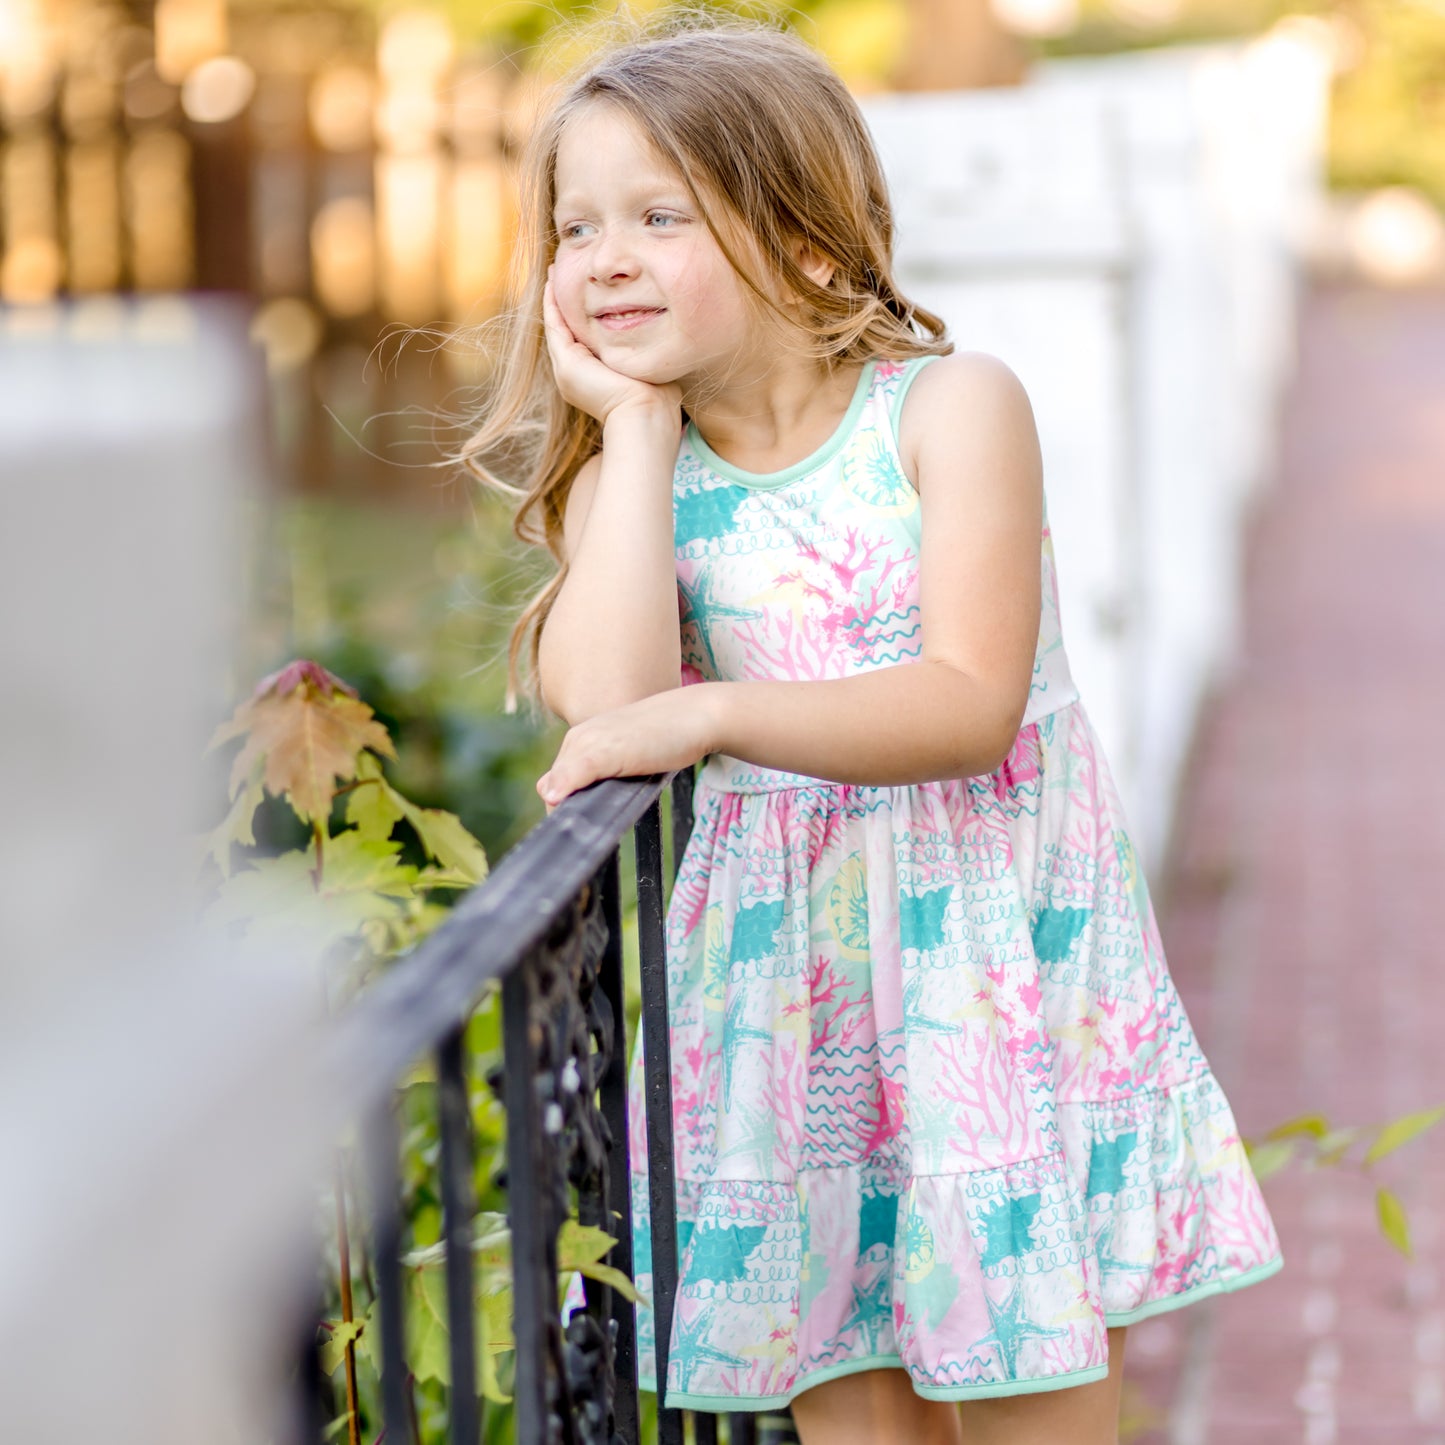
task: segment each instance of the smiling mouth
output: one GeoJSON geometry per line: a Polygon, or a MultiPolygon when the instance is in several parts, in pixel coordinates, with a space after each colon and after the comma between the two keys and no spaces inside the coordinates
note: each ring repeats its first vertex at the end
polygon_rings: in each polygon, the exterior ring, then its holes
{"type": "Polygon", "coordinates": [[[594,314],[594,320],[609,330],[625,330],[639,325],[664,314],[666,308],[633,307],[635,308],[613,308],[594,314]]]}

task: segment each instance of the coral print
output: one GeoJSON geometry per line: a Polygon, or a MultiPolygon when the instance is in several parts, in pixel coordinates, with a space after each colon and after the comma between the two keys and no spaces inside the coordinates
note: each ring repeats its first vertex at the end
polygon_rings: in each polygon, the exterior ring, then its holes
{"type": "MultiPolygon", "coordinates": [[[[1072,680],[1062,642],[1051,540],[1044,520],[1041,626],[1028,709],[1010,755],[993,774],[898,787],[842,785],[711,755],[700,772],[696,824],[681,864],[667,923],[680,1265],[666,1402],[717,1411],[784,1403],[804,1387],[861,1369],[902,1365],[921,1396],[966,1399],[1081,1383],[1107,1374],[1107,1330],[1261,1278],[1280,1267],[1279,1245],[1232,1119],[1168,975],[1153,911],[1108,767],[1072,680]]],[[[872,362],[834,439],[806,461],[772,476],[737,472],[688,430],[674,477],[675,551],[686,680],[837,679],[920,657],[920,500],[903,471],[895,434],[903,395],[924,362],[872,362]]],[[[640,1051],[633,1071],[633,1207],[638,1284],[652,1288],[640,1051]]],[[[656,1389],[651,1312],[641,1312],[641,1379],[656,1389]]]]}

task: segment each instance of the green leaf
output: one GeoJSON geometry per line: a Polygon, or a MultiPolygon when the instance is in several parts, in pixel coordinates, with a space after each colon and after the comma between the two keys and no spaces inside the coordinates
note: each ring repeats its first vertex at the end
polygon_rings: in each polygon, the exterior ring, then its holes
{"type": "Polygon", "coordinates": [[[210,920],[222,925],[247,921],[262,916],[289,912],[299,907],[309,907],[315,897],[312,857],[308,853],[297,850],[274,857],[254,860],[246,869],[233,875],[220,890],[209,911],[210,920]]]}
{"type": "Polygon", "coordinates": [[[398,1087],[402,1089],[423,1085],[435,1085],[438,1079],[435,1057],[425,1053],[414,1060],[399,1082],[398,1087]]]}
{"type": "Polygon", "coordinates": [[[427,854],[450,873],[459,874],[471,884],[479,882],[487,875],[488,867],[486,855],[480,844],[466,829],[456,815],[441,810],[420,808],[408,803],[393,791],[392,798],[403,807],[406,819],[415,830],[427,854]]]}
{"type": "Polygon", "coordinates": [[[478,1338],[488,1352],[493,1354],[516,1347],[513,1332],[513,1302],[510,1288],[486,1293],[480,1301],[479,1321],[482,1326],[478,1338]]]}
{"type": "Polygon", "coordinates": [[[1321,1166],[1331,1166],[1340,1163],[1360,1134],[1359,1128],[1348,1127],[1333,1130],[1318,1142],[1315,1163],[1321,1166]]]}
{"type": "Polygon", "coordinates": [[[360,828],[364,819],[371,836],[388,837],[394,823],[404,817],[417,834],[425,852],[445,871],[435,876],[434,886],[471,886],[486,877],[488,864],[484,849],[452,812],[418,807],[391,786],[383,776],[378,760],[363,753],[356,764],[359,784],[348,797],[347,820],[360,828]]]}
{"type": "Polygon", "coordinates": [[[1376,1198],[1379,1227],[1386,1238],[1408,1258],[1412,1256],[1407,1217],[1402,1205],[1395,1194],[1387,1188],[1381,1186],[1377,1191],[1376,1198]]]}
{"type": "Polygon", "coordinates": [[[505,1224],[505,1216],[490,1214],[479,1214],[474,1225],[476,1232],[473,1245],[475,1263],[483,1277],[503,1275],[509,1279],[511,1258],[510,1247],[510,1233],[505,1224]]]}
{"type": "Polygon", "coordinates": [[[1269,1142],[1297,1135],[1308,1135],[1319,1141],[1328,1135],[1330,1127],[1328,1121],[1323,1115],[1317,1113],[1300,1116],[1277,1126],[1269,1131],[1265,1137],[1269,1142]]]}
{"type": "Polygon", "coordinates": [[[393,791],[383,778],[380,763],[373,753],[363,752],[357,759],[357,781],[347,798],[345,818],[364,838],[385,840],[390,837],[393,827],[404,815],[393,791]]]}
{"type": "Polygon", "coordinates": [[[500,992],[493,987],[475,1010],[467,1024],[466,1039],[468,1053],[476,1060],[490,1060],[502,1052],[500,992]]]}
{"type": "Polygon", "coordinates": [[[371,1364],[374,1369],[379,1369],[379,1362],[375,1351],[376,1331],[370,1329],[376,1310],[376,1304],[374,1300],[368,1307],[359,1321],[356,1345],[356,1354],[371,1364]]]}
{"type": "Polygon", "coordinates": [[[563,1224],[558,1236],[557,1258],[559,1271],[568,1273],[600,1260],[612,1249],[616,1242],[615,1238],[598,1227],[582,1225],[569,1217],[563,1224]]]}
{"type": "Polygon", "coordinates": [[[403,905],[399,900],[360,887],[348,892],[315,891],[311,854],[295,850],[275,858],[258,859],[223,883],[207,914],[208,921],[224,928],[242,926],[249,944],[292,951],[301,948],[319,952],[333,944],[356,936],[370,921],[395,919],[403,905]]]}
{"type": "Polygon", "coordinates": [[[477,1336],[477,1352],[482,1393],[488,1401],[499,1404],[510,1403],[511,1397],[502,1391],[495,1356],[515,1347],[512,1331],[512,1300],[510,1290],[484,1296],[481,1303],[477,1336]]]}
{"type": "Polygon", "coordinates": [[[1257,1180],[1264,1180],[1285,1167],[1294,1156],[1297,1146],[1296,1139],[1284,1139],[1255,1144],[1247,1144],[1247,1152],[1252,1169],[1257,1180]]]}
{"type": "Polygon", "coordinates": [[[632,1303],[641,1303],[651,1309],[651,1300],[640,1292],[629,1278],[617,1267],[596,1263],[588,1263],[577,1266],[579,1272],[610,1285],[632,1303]]]}
{"type": "Polygon", "coordinates": [[[324,895],[358,892],[370,892],[403,899],[411,898],[415,892],[416,868],[396,861],[402,848],[399,842],[365,837],[356,829],[345,829],[333,837],[324,847],[324,867],[321,890],[324,895]]]}
{"type": "Polygon", "coordinates": [[[205,856],[212,858],[224,879],[231,875],[231,845],[254,846],[254,815],[264,798],[261,766],[259,762],[247,781],[236,793],[226,817],[219,826],[206,836],[205,856]]]}
{"type": "Polygon", "coordinates": [[[329,1322],[332,1327],[330,1335],[319,1351],[321,1366],[326,1375],[332,1375],[343,1364],[347,1345],[356,1341],[364,1329],[366,1322],[364,1318],[347,1322],[341,1319],[329,1322]]]}
{"type": "Polygon", "coordinates": [[[340,1438],[350,1421],[351,1417],[349,1411],[337,1417],[324,1428],[322,1437],[323,1441],[329,1441],[340,1438]]]}
{"type": "Polygon", "coordinates": [[[409,1270],[406,1279],[408,1302],[406,1311],[407,1361],[418,1380],[435,1379],[445,1385],[449,1383],[448,1333],[444,1270],[424,1267],[409,1270]]]}
{"type": "Polygon", "coordinates": [[[1365,1165],[1372,1164],[1413,1139],[1433,1128],[1445,1118],[1445,1105],[1412,1113],[1395,1120],[1384,1126],[1364,1157],[1365,1165]]]}
{"type": "Polygon", "coordinates": [[[417,885],[421,888],[438,888],[467,889],[473,886],[477,880],[469,874],[453,870],[446,870],[430,866],[419,870],[417,877],[417,885]]]}

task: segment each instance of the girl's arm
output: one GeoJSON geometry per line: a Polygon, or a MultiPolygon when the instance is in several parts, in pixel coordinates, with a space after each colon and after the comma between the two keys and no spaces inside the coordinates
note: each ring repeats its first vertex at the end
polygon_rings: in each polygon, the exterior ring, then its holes
{"type": "Polygon", "coordinates": [[[569,733],[553,767],[537,786],[549,803],[599,777],[644,773],[683,766],[710,752],[722,752],[755,764],[847,783],[897,785],[991,772],[1003,761],[1017,734],[1027,702],[1040,620],[1041,457],[1031,407],[1017,378],[1001,361],[973,352],[929,365],[914,383],[904,408],[900,434],[905,465],[920,489],[923,521],[920,585],[923,659],[845,679],[798,682],[701,683],[661,694],[593,720],[569,733]]]}
{"type": "Polygon", "coordinates": [[[608,369],[571,335],[553,300],[549,284],[544,304],[549,349],[562,396],[603,421],[604,450],[585,464],[572,484],[565,513],[563,544],[569,570],[539,637],[538,682],[546,705],[571,725],[680,684],[681,648],[673,543],[672,475],[681,433],[680,395],[676,389],[634,381],[608,369]]]}

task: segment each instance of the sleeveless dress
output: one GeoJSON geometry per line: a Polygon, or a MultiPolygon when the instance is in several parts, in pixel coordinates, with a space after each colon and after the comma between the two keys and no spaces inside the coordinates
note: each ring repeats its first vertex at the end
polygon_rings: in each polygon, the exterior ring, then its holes
{"type": "MultiPolygon", "coordinates": [[[[714,1412],[776,1408],[809,1386],[862,1369],[903,1366],[922,1396],[958,1400],[1069,1387],[1107,1375],[1107,1329],[1265,1278],[1282,1266],[1277,1237],[1232,1119],[1169,976],[1149,896],[1107,764],[1071,676],[1061,637],[1052,545],[1045,515],[1040,633],[1027,712],[1008,758],[995,773],[901,787],[844,785],[710,755],[698,775],[696,819],[668,908],[667,947],[680,1262],[665,1403],[714,1412]]],[[[835,679],[920,658],[920,501],[901,464],[895,435],[904,395],[923,362],[867,364],[836,435],[810,458],[774,475],[739,472],[687,428],[674,476],[675,545],[686,680],[835,679]]],[[[640,1039],[630,1084],[634,1271],[644,1295],[652,1287],[640,1039]]],[[[652,1312],[639,1308],[639,1382],[656,1390],[652,1312]]]]}

